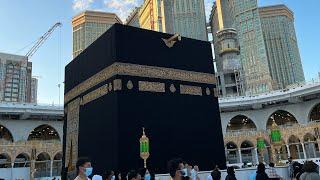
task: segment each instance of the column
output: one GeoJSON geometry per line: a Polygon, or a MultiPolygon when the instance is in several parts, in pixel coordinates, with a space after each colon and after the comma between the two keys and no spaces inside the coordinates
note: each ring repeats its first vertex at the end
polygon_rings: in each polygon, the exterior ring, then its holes
{"type": "Polygon", "coordinates": [[[50,177],[52,177],[53,173],[53,160],[51,160],[50,163],[50,177]]]}
{"type": "MultiPolygon", "coordinates": [[[[316,141],[318,145],[319,149],[320,152],[320,140],[318,138],[317,141],[316,141]]],[[[316,152],[316,156],[317,158],[317,154],[316,152]]],[[[318,153],[320,153],[319,151],[318,153]]]]}
{"type": "Polygon", "coordinates": [[[288,144],[286,144],[287,153],[288,157],[291,157],[290,149],[288,144]]]}
{"type": "Polygon", "coordinates": [[[257,164],[259,164],[259,160],[257,148],[254,148],[255,156],[256,165],[257,164]]]}
{"type": "Polygon", "coordinates": [[[305,148],[304,143],[301,143],[304,155],[304,159],[307,159],[305,148]]]}
{"type": "Polygon", "coordinates": [[[225,154],[227,161],[228,159],[228,151],[226,146],[225,148],[225,154]]]}
{"type": "Polygon", "coordinates": [[[11,179],[15,179],[13,175],[14,162],[11,162],[11,179]]]}
{"type": "Polygon", "coordinates": [[[315,150],[316,146],[315,148],[315,142],[312,143],[312,148],[314,156],[315,159],[316,157],[316,148],[315,150]]]}
{"type": "Polygon", "coordinates": [[[298,153],[298,158],[301,159],[300,153],[300,149],[299,144],[296,145],[298,153]]]}
{"type": "Polygon", "coordinates": [[[242,157],[241,152],[241,148],[238,149],[239,159],[239,163],[242,163],[242,157]]]}

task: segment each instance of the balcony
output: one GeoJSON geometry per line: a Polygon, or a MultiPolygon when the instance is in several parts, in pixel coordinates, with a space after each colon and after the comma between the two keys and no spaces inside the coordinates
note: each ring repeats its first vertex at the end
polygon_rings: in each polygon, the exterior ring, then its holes
{"type": "Polygon", "coordinates": [[[238,53],[239,54],[240,52],[239,48],[225,48],[219,51],[219,55],[221,56],[226,53],[233,53],[231,52],[238,53]]]}

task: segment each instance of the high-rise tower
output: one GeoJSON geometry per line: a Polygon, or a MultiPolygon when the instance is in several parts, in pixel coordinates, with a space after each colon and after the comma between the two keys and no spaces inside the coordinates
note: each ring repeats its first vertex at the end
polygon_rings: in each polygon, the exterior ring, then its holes
{"type": "MultiPolygon", "coordinates": [[[[233,28],[236,30],[237,35],[232,36],[237,38],[240,48],[240,58],[241,65],[240,74],[243,84],[244,91],[248,94],[256,94],[274,90],[275,84],[271,76],[268,61],[266,48],[264,42],[264,40],[258,7],[257,0],[217,0],[213,8],[210,20],[214,37],[215,48],[219,48],[216,43],[219,38],[216,36],[218,32],[224,29],[233,28]]],[[[215,50],[216,57],[216,61],[219,61],[219,53],[215,50]]],[[[218,66],[218,71],[220,71],[218,66]]]]}
{"type": "Polygon", "coordinates": [[[113,24],[118,23],[123,23],[120,19],[116,14],[112,13],[103,12],[95,11],[85,11],[81,13],[72,18],[73,38],[73,57],[76,57],[78,55],[101,35],[109,29],[113,24]]]}
{"type": "Polygon", "coordinates": [[[271,6],[259,8],[259,13],[261,18],[262,30],[264,38],[264,42],[266,47],[268,58],[269,63],[269,67],[271,74],[272,78],[276,83],[277,88],[283,89],[292,84],[304,82],[305,80],[298,46],[297,41],[296,34],[294,26],[294,14],[289,8],[284,5],[274,5],[276,6],[271,6]]]}
{"type": "Polygon", "coordinates": [[[172,14],[173,12],[173,20],[172,18],[173,24],[173,29],[174,33],[178,33],[182,35],[183,36],[195,39],[206,41],[208,40],[207,32],[206,27],[206,20],[205,13],[204,0],[173,0],[175,1],[172,3],[173,7],[173,11],[172,8],[168,9],[172,14]]]}
{"type": "MultiPolygon", "coordinates": [[[[261,23],[259,14],[257,0],[228,0],[231,3],[232,2],[234,10],[233,9],[234,14],[235,26],[237,30],[240,47],[240,52],[241,60],[245,82],[245,87],[248,94],[255,94],[270,91],[274,89],[274,81],[272,80],[268,62],[266,49],[263,36],[261,23]]],[[[226,0],[222,0],[223,1],[228,1],[226,0]]]]}
{"type": "Polygon", "coordinates": [[[210,22],[213,34],[213,39],[215,55],[216,69],[217,70],[216,75],[218,84],[217,85],[219,92],[219,96],[238,96],[244,94],[244,87],[242,73],[242,69],[240,59],[240,52],[238,39],[237,32],[235,28],[233,28],[233,23],[230,14],[224,14],[223,7],[227,7],[220,4],[224,2],[218,0],[214,5],[211,13],[210,22]]]}
{"type": "Polygon", "coordinates": [[[206,28],[206,21],[204,4],[204,0],[145,0],[143,4],[140,9],[140,26],[143,28],[163,32],[174,34],[175,33],[181,34],[183,36],[190,38],[206,41],[208,40],[206,28]]]}
{"type": "Polygon", "coordinates": [[[31,83],[32,63],[28,62],[28,58],[25,56],[16,55],[12,54],[0,53],[0,101],[13,102],[31,102],[31,83]]]}

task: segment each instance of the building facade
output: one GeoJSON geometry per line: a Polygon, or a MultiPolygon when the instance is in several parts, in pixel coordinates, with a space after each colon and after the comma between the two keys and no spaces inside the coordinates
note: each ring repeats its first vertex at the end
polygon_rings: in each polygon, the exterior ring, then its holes
{"type": "Polygon", "coordinates": [[[73,56],[74,58],[78,55],[101,35],[109,29],[113,24],[118,23],[123,23],[120,19],[116,14],[112,13],[103,12],[95,11],[85,11],[81,13],[72,18],[73,40],[73,56]]]}
{"type": "Polygon", "coordinates": [[[302,163],[306,159],[320,159],[320,130],[320,81],[314,83],[309,83],[304,85],[300,85],[287,90],[280,90],[256,96],[220,98],[219,104],[221,111],[221,119],[224,137],[227,161],[229,164],[236,165],[240,167],[245,163],[249,163],[256,164],[260,161],[269,162],[277,162],[274,155],[278,154],[279,159],[283,164],[290,157],[302,163]],[[277,125],[280,131],[281,135],[280,143],[274,144],[271,139],[270,135],[273,128],[273,122],[277,125]],[[259,149],[258,146],[259,139],[263,139],[265,145],[264,149],[259,149]]]}
{"type": "MultiPolygon", "coordinates": [[[[275,153],[275,147],[270,139],[270,130],[274,121],[278,125],[281,132],[281,143],[279,146],[279,155],[282,161],[286,161],[289,155],[295,160],[301,162],[307,159],[320,159],[320,81],[316,82],[294,87],[286,91],[282,90],[256,96],[251,96],[219,98],[219,104],[221,112],[221,121],[226,155],[228,164],[241,167],[244,163],[255,164],[259,161],[263,160],[267,163],[273,161],[273,157],[275,153]],[[258,139],[262,138],[265,140],[265,150],[259,150],[257,147],[258,139]]],[[[11,170],[11,167],[27,168],[34,173],[34,177],[49,177],[60,175],[62,154],[63,120],[63,107],[45,106],[41,106],[32,104],[4,103],[0,103],[0,173],[7,169],[11,170]]]]}
{"type": "Polygon", "coordinates": [[[38,79],[34,77],[33,77],[31,81],[31,103],[37,103],[37,97],[38,83],[38,79]]]}
{"type": "Polygon", "coordinates": [[[30,179],[42,177],[47,177],[60,176],[61,172],[63,125],[63,107],[47,106],[42,106],[25,103],[0,103],[0,170],[1,178],[8,179],[30,179]],[[13,168],[15,173],[6,173],[8,169],[12,172],[13,168]]]}
{"type": "Polygon", "coordinates": [[[143,28],[173,34],[177,33],[183,36],[190,38],[206,41],[208,40],[206,26],[205,9],[203,0],[163,0],[145,0],[143,4],[140,9],[139,16],[140,22],[140,26],[143,28]]]}
{"type": "MultiPolygon", "coordinates": [[[[210,24],[213,36],[213,41],[215,49],[216,62],[221,62],[219,55],[221,47],[219,47],[220,38],[216,36],[223,30],[230,28],[235,29],[237,34],[237,39],[239,44],[241,68],[239,71],[243,84],[243,91],[247,95],[259,94],[285,88],[292,84],[304,82],[304,77],[294,27],[294,23],[293,14],[286,6],[282,5],[258,8],[257,0],[217,0],[213,7],[210,17],[210,24]]],[[[220,93],[221,96],[233,96],[234,94],[231,90],[230,93],[220,93]]],[[[217,69],[218,72],[224,71],[221,69],[217,69]]]]}
{"type": "Polygon", "coordinates": [[[305,81],[297,40],[296,34],[294,26],[294,14],[289,8],[284,5],[277,5],[273,6],[263,7],[259,8],[259,12],[261,20],[262,28],[263,35],[268,57],[269,64],[269,68],[271,73],[272,78],[276,83],[277,89],[283,89],[292,84],[301,83],[305,81]]]}
{"type": "MultiPolygon", "coordinates": [[[[173,25],[173,33],[177,33],[183,36],[190,38],[206,41],[208,41],[208,38],[206,26],[206,22],[205,11],[204,0],[175,0],[173,3],[173,11],[171,8],[166,11],[173,12],[173,19],[172,17],[173,25]]],[[[170,33],[172,32],[167,31],[170,33]]]]}
{"type": "Polygon", "coordinates": [[[31,102],[31,81],[32,67],[32,63],[28,62],[28,58],[24,56],[16,55],[12,54],[0,53],[0,101],[11,102],[31,102]]]}
{"type": "Polygon", "coordinates": [[[144,29],[147,29],[156,31],[161,32],[166,32],[165,18],[164,11],[165,13],[164,4],[164,0],[145,0],[139,11],[139,19],[140,27],[144,29]]]}
{"type": "Polygon", "coordinates": [[[237,30],[230,28],[226,28],[216,33],[215,44],[215,49],[216,55],[215,60],[217,68],[216,76],[218,81],[218,88],[220,96],[239,96],[244,95],[244,86],[243,82],[244,82],[242,75],[242,71],[240,59],[240,51],[238,42],[237,37],[237,30]]]}
{"type": "Polygon", "coordinates": [[[258,8],[257,0],[235,0],[233,4],[235,20],[235,26],[238,32],[238,36],[240,47],[240,55],[245,83],[246,92],[249,94],[257,94],[274,90],[273,82],[269,68],[266,49],[264,41],[258,8]]]}
{"type": "Polygon", "coordinates": [[[232,18],[230,18],[230,14],[221,14],[226,11],[222,11],[221,1],[216,1],[212,10],[210,20],[211,31],[214,32],[212,42],[214,46],[215,57],[216,69],[217,86],[220,97],[233,96],[237,96],[244,95],[244,80],[241,73],[243,73],[240,58],[240,49],[238,39],[237,30],[233,28],[232,22],[232,18]]]}

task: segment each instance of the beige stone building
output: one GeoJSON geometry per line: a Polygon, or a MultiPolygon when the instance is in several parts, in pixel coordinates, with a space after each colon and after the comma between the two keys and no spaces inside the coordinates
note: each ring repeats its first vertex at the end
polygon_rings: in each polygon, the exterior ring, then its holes
{"type": "Polygon", "coordinates": [[[320,80],[319,82],[295,86],[294,88],[253,96],[226,98],[220,98],[219,103],[220,107],[222,128],[224,136],[226,157],[229,164],[236,165],[240,167],[245,163],[257,164],[263,158],[266,163],[274,161],[276,153],[278,159],[285,163],[290,156],[297,161],[302,162],[307,159],[311,160],[319,160],[320,156],[320,151],[319,147],[320,139],[320,80]],[[273,121],[277,124],[281,134],[281,140],[277,143],[272,142],[271,135],[273,121]],[[264,139],[265,148],[261,151],[258,147],[258,140],[264,139]]]}
{"type": "Polygon", "coordinates": [[[110,28],[113,24],[118,23],[122,24],[121,20],[116,14],[112,13],[103,12],[95,11],[85,11],[77,15],[72,18],[73,40],[73,56],[74,58],[78,55],[93,42],[100,36],[110,28]]]}
{"type": "Polygon", "coordinates": [[[33,176],[34,178],[60,176],[61,171],[63,127],[63,107],[47,106],[41,106],[32,104],[0,103],[0,177],[6,179],[20,179],[18,178],[28,179],[33,176]],[[6,176],[8,171],[12,171],[11,176],[6,176]]]}

